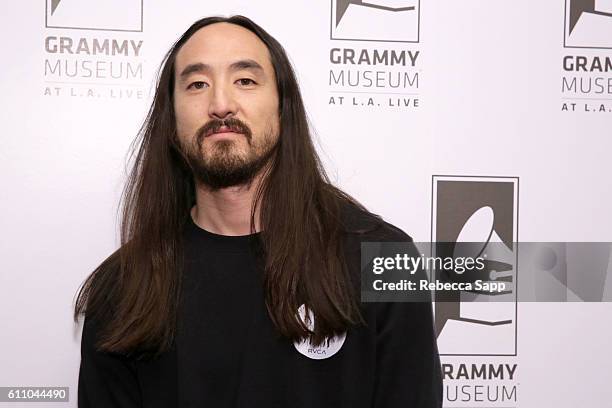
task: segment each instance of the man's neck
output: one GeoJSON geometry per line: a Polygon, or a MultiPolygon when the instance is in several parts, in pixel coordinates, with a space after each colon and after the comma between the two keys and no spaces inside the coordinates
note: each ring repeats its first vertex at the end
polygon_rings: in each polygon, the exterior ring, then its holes
{"type": "MultiPolygon", "coordinates": [[[[234,236],[251,234],[251,208],[260,179],[260,174],[249,185],[229,187],[224,189],[212,190],[205,185],[196,182],[196,204],[191,211],[191,215],[195,223],[202,228],[210,232],[221,235],[234,236]]],[[[255,214],[255,232],[260,232],[259,217],[259,206],[255,214]]]]}

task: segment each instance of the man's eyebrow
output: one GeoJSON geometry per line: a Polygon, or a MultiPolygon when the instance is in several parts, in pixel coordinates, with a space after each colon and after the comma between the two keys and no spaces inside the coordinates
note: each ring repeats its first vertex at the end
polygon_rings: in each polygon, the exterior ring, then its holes
{"type": "MultiPolygon", "coordinates": [[[[230,70],[235,71],[244,70],[263,71],[263,67],[255,61],[251,59],[245,59],[234,62],[230,66],[230,70]]],[[[180,74],[180,79],[183,80],[187,77],[193,73],[200,72],[208,71],[211,69],[210,65],[202,63],[194,63],[186,66],[180,74]]]]}
{"type": "Polygon", "coordinates": [[[245,60],[240,60],[235,62],[230,65],[230,69],[234,71],[243,70],[247,70],[262,71],[263,73],[263,68],[260,64],[255,61],[251,59],[243,59],[245,60]]]}
{"type": "Polygon", "coordinates": [[[181,81],[193,73],[198,72],[208,71],[210,70],[210,66],[206,64],[202,63],[194,63],[186,66],[180,74],[181,81]]]}

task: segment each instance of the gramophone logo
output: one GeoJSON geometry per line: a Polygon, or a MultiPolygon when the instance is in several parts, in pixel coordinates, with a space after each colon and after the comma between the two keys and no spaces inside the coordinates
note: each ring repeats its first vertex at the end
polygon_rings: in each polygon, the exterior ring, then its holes
{"type": "Polygon", "coordinates": [[[132,32],[143,32],[143,0],[46,0],[46,10],[45,27],[54,28],[132,32]]]}
{"type": "Polygon", "coordinates": [[[564,46],[568,48],[603,48],[612,49],[612,0],[565,0],[565,17],[564,46]]]}
{"type": "Polygon", "coordinates": [[[401,42],[410,42],[415,43],[419,42],[420,6],[420,0],[331,0],[331,39],[342,40],[401,42]]]}
{"type": "MultiPolygon", "coordinates": [[[[478,243],[483,248],[475,248],[473,244],[465,244],[480,254],[485,254],[486,269],[476,278],[491,282],[503,281],[512,289],[500,294],[470,292],[435,294],[435,324],[438,337],[438,344],[441,355],[516,356],[516,286],[518,256],[516,244],[518,232],[518,178],[508,177],[432,176],[432,242],[456,243],[443,246],[435,245],[435,256],[452,256],[461,247],[460,243],[478,243]],[[494,296],[505,296],[502,301],[494,296]],[[474,301],[477,296],[479,301],[474,301]]],[[[476,252],[470,256],[480,256],[476,252]]]]}

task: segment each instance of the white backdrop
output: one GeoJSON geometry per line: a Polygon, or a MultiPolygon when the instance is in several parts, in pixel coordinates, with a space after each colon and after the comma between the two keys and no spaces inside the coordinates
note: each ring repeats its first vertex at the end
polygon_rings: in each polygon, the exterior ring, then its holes
{"type": "MultiPolygon", "coordinates": [[[[0,38],[2,54],[0,107],[3,131],[0,141],[0,169],[2,176],[0,211],[0,386],[70,386],[70,402],[53,406],[76,406],[80,329],[71,320],[74,296],[83,279],[118,245],[116,210],[124,180],[127,151],[147,111],[156,70],[167,49],[194,20],[209,15],[246,14],[283,43],[296,68],[320,152],[333,179],[372,210],[410,234],[417,241],[428,241],[432,235],[432,179],[433,175],[511,177],[520,181],[515,223],[520,241],[612,241],[611,184],[612,85],[599,92],[579,89],[593,79],[611,85],[612,69],[605,69],[605,58],[612,58],[611,1],[596,1],[595,10],[579,10],[580,0],[451,1],[447,0],[370,1],[374,5],[415,9],[390,11],[341,0],[297,1],[127,1],[38,0],[6,3],[0,16],[0,38]],[[329,55],[333,48],[363,52],[418,52],[414,66],[374,64],[333,64],[329,55]],[[345,76],[361,71],[380,71],[383,77],[400,72],[419,82],[396,88],[388,84],[378,87],[339,85],[330,78],[343,70],[345,76]],[[592,60],[601,59],[604,68],[586,72],[564,71],[564,58],[574,61],[575,56],[584,56],[592,70],[592,60]],[[136,68],[137,76],[111,77],[109,65],[119,66],[136,68]],[[93,40],[101,42],[109,40],[109,54],[93,55],[93,40]],[[68,75],[75,65],[99,67],[93,79],[87,69],[79,69],[76,76],[68,75]],[[113,39],[120,45],[127,41],[126,55],[111,54],[113,39]],[[389,106],[388,99],[409,100],[409,106],[389,106]],[[577,80],[577,88],[564,89],[565,83],[577,80]],[[571,13],[580,15],[572,31],[571,13]],[[137,56],[131,46],[142,41],[137,56]]],[[[455,385],[516,386],[515,398],[508,401],[447,401],[445,406],[498,407],[603,407],[612,405],[610,381],[612,330],[609,326],[611,303],[519,304],[516,321],[516,349],[512,356],[442,356],[445,364],[517,364],[513,381],[466,379],[444,381],[455,393],[455,385]]],[[[15,408],[19,403],[0,403],[15,408]]]]}

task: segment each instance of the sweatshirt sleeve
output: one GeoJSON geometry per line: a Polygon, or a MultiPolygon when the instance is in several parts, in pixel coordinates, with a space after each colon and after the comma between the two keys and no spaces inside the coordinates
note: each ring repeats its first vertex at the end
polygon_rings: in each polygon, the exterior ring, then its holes
{"type": "MultiPolygon", "coordinates": [[[[376,302],[376,371],[373,408],[441,408],[443,401],[443,381],[434,325],[432,304],[430,298],[409,302],[376,302]]],[[[392,231],[382,239],[369,239],[372,241],[413,242],[412,238],[404,232],[391,225],[386,226],[392,231]]],[[[409,248],[413,256],[418,256],[418,249],[413,245],[409,248]]],[[[425,273],[421,269],[416,275],[425,273]]],[[[419,277],[426,278],[426,274],[419,277]]]]}
{"type": "Polygon", "coordinates": [[[373,408],[442,408],[443,387],[440,363],[433,323],[431,303],[425,302],[398,303],[380,303],[377,320],[376,357],[377,364],[373,408]]]}
{"type": "Polygon", "coordinates": [[[133,408],[142,406],[135,364],[123,356],[116,354],[101,352],[95,349],[94,344],[97,338],[97,329],[95,321],[87,316],[84,322],[81,343],[81,358],[78,382],[78,408],[133,408]]]}

